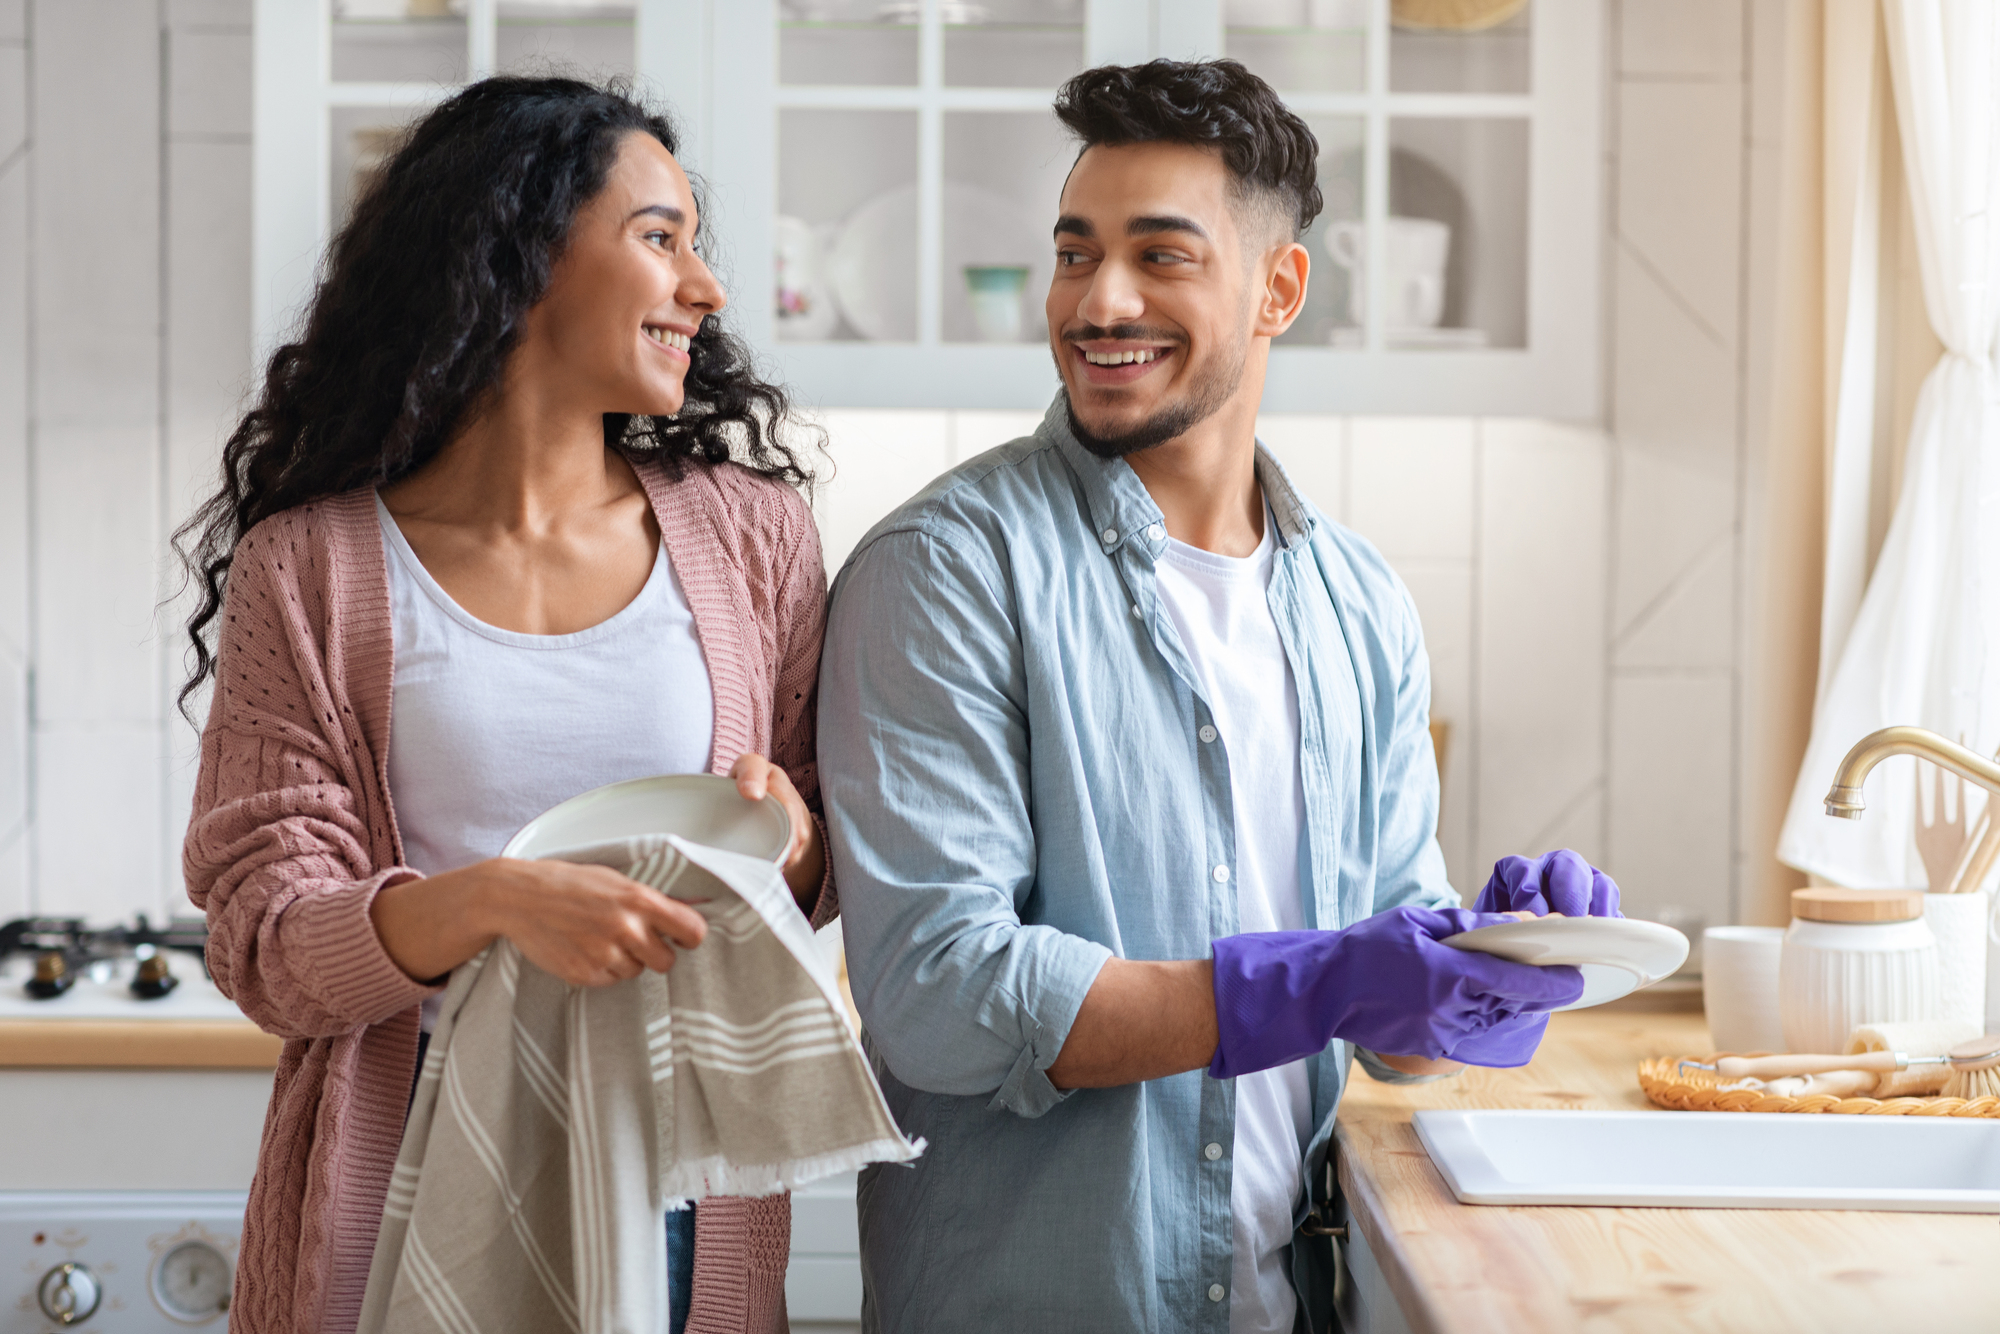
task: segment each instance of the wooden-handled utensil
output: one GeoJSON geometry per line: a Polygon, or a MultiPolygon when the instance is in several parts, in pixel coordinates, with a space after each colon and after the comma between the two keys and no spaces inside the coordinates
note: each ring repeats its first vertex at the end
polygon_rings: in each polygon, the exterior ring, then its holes
{"type": "Polygon", "coordinates": [[[1682,1061],[1679,1066],[1711,1071],[1726,1079],[1768,1079],[1842,1071],[1867,1071],[1880,1074],[1903,1070],[1911,1067],[1948,1064],[1952,1058],[1948,1055],[1918,1056],[1892,1051],[1843,1054],[1792,1054],[1755,1057],[1720,1057],[1712,1063],[1682,1061]]]}

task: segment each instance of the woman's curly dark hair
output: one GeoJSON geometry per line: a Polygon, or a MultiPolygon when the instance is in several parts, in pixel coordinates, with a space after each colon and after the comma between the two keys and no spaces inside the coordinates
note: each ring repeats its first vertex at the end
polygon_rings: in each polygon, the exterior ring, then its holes
{"type": "MultiPolygon", "coordinates": [[[[178,698],[183,709],[216,668],[208,634],[222,607],[236,544],[262,519],[303,503],[404,476],[431,460],[492,391],[519,337],[523,315],[542,298],[577,213],[602,189],[625,136],[646,133],[677,153],[679,136],[668,118],[641,105],[622,90],[564,78],[495,77],[467,86],[421,119],[363,192],[331,245],[301,335],[270,356],[260,396],[223,446],[221,486],[175,534],[175,548],[202,598],[188,621],[192,671],[178,698]]],[[[804,488],[814,480],[804,455],[782,435],[796,425],[785,389],[758,376],[748,347],[709,315],[692,341],[683,409],[671,418],[606,414],[606,441],[635,461],[661,461],[675,476],[689,464],[734,461],[767,477],[804,488]]]]}
{"type": "Polygon", "coordinates": [[[1217,149],[1241,197],[1265,196],[1293,229],[1293,240],[1305,232],[1322,209],[1316,136],[1269,84],[1235,60],[1179,61],[1161,58],[1137,66],[1101,66],[1077,74],[1060,88],[1053,107],[1059,120],[1081,142],[1082,148],[1152,142],[1171,142],[1217,149]]]}

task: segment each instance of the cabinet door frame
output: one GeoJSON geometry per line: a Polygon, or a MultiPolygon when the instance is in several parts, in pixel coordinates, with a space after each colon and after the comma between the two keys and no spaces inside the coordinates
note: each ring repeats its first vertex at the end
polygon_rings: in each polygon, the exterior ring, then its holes
{"type": "MultiPolygon", "coordinates": [[[[1306,111],[1360,115],[1367,138],[1364,223],[1378,236],[1387,223],[1387,121],[1398,116],[1518,115],[1529,122],[1527,348],[1401,351],[1382,347],[1378,301],[1361,349],[1273,347],[1263,403],[1266,411],[1597,418],[1602,403],[1602,87],[1605,0],[1533,0],[1532,91],[1522,96],[1388,93],[1388,0],[1372,0],[1367,91],[1295,98],[1306,111]]],[[[779,108],[803,100],[778,89],[777,0],[637,0],[635,42],[639,89],[671,107],[684,133],[682,154],[705,198],[704,243],[730,290],[735,324],[806,406],[1041,409],[1058,383],[1046,346],[944,343],[938,340],[942,114],[948,109],[1028,110],[1017,89],[941,89],[942,39],[933,24],[920,51],[921,85],[907,100],[919,111],[920,331],[917,344],[777,342],[773,328],[779,108]]],[[[329,231],[329,115],[336,105],[428,105],[451,91],[438,85],[334,84],[331,79],[330,0],[256,0],[254,48],[253,318],[260,359],[294,326],[310,296],[329,231]]],[[[1216,55],[1223,49],[1222,0],[1086,0],[1086,59],[1094,63],[1216,55]]],[[[468,0],[471,77],[491,71],[497,0],[468,0]]],[[[1370,245],[1371,267],[1385,247],[1370,245]]]]}

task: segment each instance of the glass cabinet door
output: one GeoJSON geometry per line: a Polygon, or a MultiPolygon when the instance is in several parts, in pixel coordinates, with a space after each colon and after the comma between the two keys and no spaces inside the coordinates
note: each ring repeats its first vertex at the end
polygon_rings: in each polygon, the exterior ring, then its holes
{"type": "Polygon", "coordinates": [[[1090,64],[1229,55],[1266,78],[1317,135],[1324,210],[1305,239],[1314,267],[1304,312],[1273,351],[1264,405],[1270,410],[1593,416],[1598,397],[1602,0],[318,0],[254,0],[258,71],[253,290],[260,339],[267,348],[303,306],[323,244],[411,118],[463,83],[497,71],[569,71],[590,78],[624,77],[673,109],[686,132],[682,155],[705,198],[705,230],[741,329],[811,404],[1035,409],[1055,390],[1041,313],[1054,259],[1049,230],[1074,151],[1050,111],[1059,84],[1090,64]]]}
{"type": "Polygon", "coordinates": [[[1049,228],[1070,152],[1049,109],[1057,86],[1086,65],[1086,0],[781,0],[778,10],[777,214],[773,230],[776,275],[772,313],[774,334],[781,341],[913,344],[1041,343],[1040,304],[1053,269],[1049,228]]]}
{"type": "Polygon", "coordinates": [[[635,0],[333,0],[328,7],[326,109],[326,223],[337,229],[370,173],[379,168],[409,124],[454,89],[488,73],[566,75],[596,80],[635,74],[635,0]]]}
{"type": "Polygon", "coordinates": [[[1460,351],[1527,348],[1528,320],[1532,10],[1523,0],[1225,0],[1225,50],[1272,83],[1309,120],[1321,142],[1320,183],[1327,208],[1305,239],[1316,267],[1305,313],[1279,342],[1289,346],[1329,346],[1335,350],[1460,351]]]}

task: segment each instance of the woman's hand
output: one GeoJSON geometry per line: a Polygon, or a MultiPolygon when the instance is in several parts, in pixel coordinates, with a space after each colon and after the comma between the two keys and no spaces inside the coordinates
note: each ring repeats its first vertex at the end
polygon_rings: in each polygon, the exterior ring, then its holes
{"type": "Polygon", "coordinates": [[[498,937],[508,937],[529,961],[570,985],[602,986],[633,977],[647,967],[663,972],[672,967],[675,947],[694,948],[705,938],[706,921],[692,908],[603,866],[498,858],[433,877],[384,887],[371,905],[371,916],[390,958],[414,979],[437,978],[468,960],[498,937]]]}
{"type": "Polygon", "coordinates": [[[809,909],[825,877],[825,853],[817,824],[784,769],[755,753],[742,754],[729,773],[746,800],[758,801],[768,794],[778,799],[790,818],[792,836],[781,867],[788,885],[803,910],[809,909]]]}

